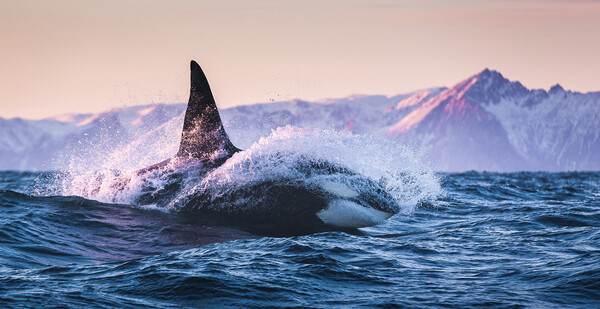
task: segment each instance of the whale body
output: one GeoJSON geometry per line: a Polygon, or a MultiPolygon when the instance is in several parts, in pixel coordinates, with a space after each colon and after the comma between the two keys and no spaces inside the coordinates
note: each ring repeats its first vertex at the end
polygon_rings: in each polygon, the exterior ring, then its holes
{"type": "MultiPolygon", "coordinates": [[[[157,177],[165,181],[159,188],[151,182],[145,183],[141,193],[136,199],[136,204],[163,204],[172,203],[175,197],[181,213],[191,218],[201,216],[219,223],[238,226],[259,233],[271,235],[291,235],[333,230],[348,230],[380,224],[400,211],[400,207],[390,193],[386,192],[380,184],[347,168],[322,160],[307,158],[294,162],[294,174],[245,183],[239,186],[207,185],[191,192],[182,192],[184,179],[192,173],[199,179],[217,169],[242,150],[233,145],[224,128],[206,76],[196,61],[191,61],[191,82],[189,99],[185,115],[179,150],[174,157],[139,170],[134,174],[141,179],[157,177]],[[337,180],[333,181],[327,177],[334,174],[337,180]]],[[[115,184],[116,189],[126,187],[132,179],[125,177],[115,184]]]]}

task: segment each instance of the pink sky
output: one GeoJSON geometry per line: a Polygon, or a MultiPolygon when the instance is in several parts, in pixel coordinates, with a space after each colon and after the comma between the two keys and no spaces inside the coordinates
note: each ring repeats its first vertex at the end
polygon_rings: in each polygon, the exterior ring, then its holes
{"type": "Polygon", "coordinates": [[[287,1],[249,1],[245,0],[193,1],[106,0],[98,1],[39,1],[2,0],[0,6],[0,117],[40,118],[70,112],[96,112],[118,107],[155,103],[185,102],[188,96],[189,60],[196,59],[206,72],[220,107],[300,98],[310,100],[332,97],[343,97],[354,93],[391,95],[434,86],[450,86],[488,67],[496,70],[530,88],[547,88],[558,82],[567,89],[584,92],[600,90],[600,1],[554,0],[393,1],[389,0],[287,1]]]}

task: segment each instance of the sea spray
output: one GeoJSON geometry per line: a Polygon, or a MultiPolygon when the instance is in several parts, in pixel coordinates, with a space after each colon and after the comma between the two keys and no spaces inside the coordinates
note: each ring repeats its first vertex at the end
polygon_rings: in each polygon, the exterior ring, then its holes
{"type": "MultiPolygon", "coordinates": [[[[149,175],[143,179],[137,176],[136,171],[146,166],[162,161],[176,153],[180,136],[179,129],[182,125],[183,117],[178,116],[150,131],[142,133],[136,132],[139,137],[130,143],[117,148],[108,154],[88,152],[87,157],[93,157],[93,160],[80,160],[79,156],[70,157],[69,169],[65,174],[57,175],[56,183],[60,186],[59,194],[68,195],[76,195],[104,202],[133,204],[136,196],[140,194],[145,184],[154,183],[159,190],[163,182],[160,175],[149,175]],[[129,179],[127,187],[118,186],[125,179],[129,179]]],[[[93,149],[102,150],[104,146],[101,142],[94,145],[93,149]]]]}
{"type": "Polygon", "coordinates": [[[441,193],[439,179],[428,166],[420,161],[414,151],[393,141],[362,135],[353,134],[347,131],[306,129],[289,126],[279,128],[241,152],[237,153],[217,169],[207,171],[199,162],[195,164],[174,160],[162,169],[151,173],[137,174],[139,169],[165,159],[176,152],[178,137],[172,134],[180,121],[176,118],[156,130],[143,134],[131,144],[121,147],[103,159],[97,158],[97,166],[78,166],[76,162],[72,162],[73,169],[61,179],[63,195],[76,195],[104,202],[146,205],[139,202],[144,194],[157,194],[177,181],[180,189],[170,197],[153,206],[168,211],[179,209],[186,197],[199,192],[207,192],[215,196],[223,196],[254,183],[284,179],[301,179],[306,183],[315,185],[326,190],[365,190],[353,177],[365,177],[375,182],[395,199],[404,212],[410,212],[418,202],[433,200],[441,193]],[[312,171],[305,163],[327,163],[352,173],[352,175],[332,170],[327,173],[312,171]]]}

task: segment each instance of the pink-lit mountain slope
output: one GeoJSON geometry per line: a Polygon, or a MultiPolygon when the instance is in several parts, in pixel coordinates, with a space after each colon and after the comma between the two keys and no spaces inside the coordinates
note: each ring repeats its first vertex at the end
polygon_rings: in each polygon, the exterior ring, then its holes
{"type": "Polygon", "coordinates": [[[566,91],[558,84],[549,90],[529,90],[518,82],[511,82],[497,72],[486,70],[433,97],[388,129],[387,136],[420,149],[427,155],[439,170],[453,171],[472,170],[489,170],[500,171],[533,170],[559,171],[572,170],[600,170],[600,93],[581,93],[566,91]]]}

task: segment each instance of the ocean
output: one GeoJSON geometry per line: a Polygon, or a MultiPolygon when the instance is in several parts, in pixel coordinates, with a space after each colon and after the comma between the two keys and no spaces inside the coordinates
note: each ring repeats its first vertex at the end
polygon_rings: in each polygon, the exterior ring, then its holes
{"type": "Polygon", "coordinates": [[[248,308],[278,307],[349,308],[448,308],[581,308],[600,307],[600,172],[553,173],[531,172],[502,174],[473,172],[436,174],[441,190],[437,197],[418,202],[410,209],[394,216],[383,224],[354,233],[330,232],[291,237],[263,237],[229,227],[196,222],[177,213],[49,192],[43,193],[42,187],[57,177],[52,173],[0,172],[0,308],[80,307],[121,308],[243,307],[248,308]]]}

